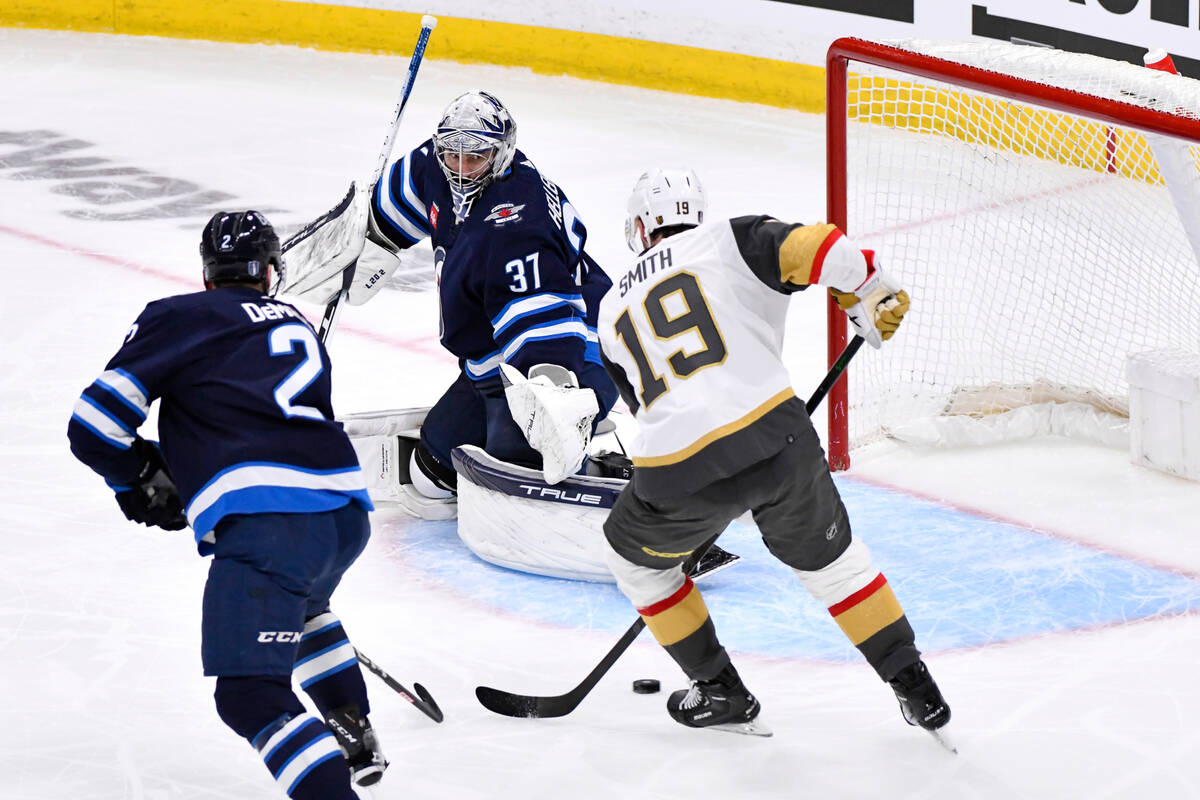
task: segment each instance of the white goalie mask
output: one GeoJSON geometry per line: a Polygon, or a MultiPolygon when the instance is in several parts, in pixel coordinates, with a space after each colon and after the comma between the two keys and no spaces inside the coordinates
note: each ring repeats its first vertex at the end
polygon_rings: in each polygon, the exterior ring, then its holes
{"type": "Polygon", "coordinates": [[[656,168],[642,175],[636,183],[627,204],[626,239],[630,249],[639,254],[649,249],[651,236],[660,229],[673,226],[697,226],[703,222],[706,205],[706,195],[697,175],[689,168],[656,168]]]}
{"type": "Polygon", "coordinates": [[[457,97],[446,108],[433,139],[438,164],[449,182],[460,217],[464,216],[467,203],[490,183],[504,175],[510,167],[516,151],[515,144],[516,125],[508,111],[498,99],[485,92],[472,90],[457,97]]]}

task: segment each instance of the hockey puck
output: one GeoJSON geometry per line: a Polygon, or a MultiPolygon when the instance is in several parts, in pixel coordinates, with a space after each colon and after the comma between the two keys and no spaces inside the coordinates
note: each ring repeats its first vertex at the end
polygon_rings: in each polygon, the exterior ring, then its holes
{"type": "Polygon", "coordinates": [[[635,693],[644,694],[650,694],[659,692],[661,688],[660,680],[654,679],[639,679],[632,682],[632,688],[635,693]]]}

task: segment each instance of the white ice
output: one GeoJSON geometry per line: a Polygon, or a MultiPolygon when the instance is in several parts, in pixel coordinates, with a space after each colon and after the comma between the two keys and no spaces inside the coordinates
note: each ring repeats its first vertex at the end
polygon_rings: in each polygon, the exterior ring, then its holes
{"type": "MultiPolygon", "coordinates": [[[[219,722],[199,662],[200,595],[207,567],[186,535],[151,531],[125,522],[102,481],[70,457],[65,427],[78,392],[98,374],[141,307],[152,298],[199,289],[198,233],[213,206],[258,207],[289,231],[336,202],[351,179],[365,180],[376,159],[407,59],[140,38],[0,30],[0,135],[44,130],[91,144],[53,157],[98,160],[75,169],[137,168],[120,180],[153,190],[157,175],[233,196],[177,219],[96,219],[155,207],[163,198],[95,194],[104,188],[5,161],[20,146],[0,143],[0,252],[4,277],[0,363],[0,520],[0,796],[7,800],[107,798],[271,798],[281,796],[252,750],[219,722]]],[[[596,798],[812,797],[835,798],[1183,798],[1200,796],[1200,619],[1188,612],[1066,629],[1026,613],[1038,633],[925,653],[953,709],[957,757],[902,721],[890,692],[862,662],[733,652],[776,736],[760,739],[688,730],[670,721],[657,697],[630,693],[633,678],[658,677],[666,690],[683,684],[677,668],[647,635],[633,647],[574,714],[558,720],[512,720],[487,713],[473,697],[479,683],[538,695],[563,693],[584,676],[625,627],[588,605],[593,595],[562,582],[557,604],[579,614],[566,623],[479,598],[513,574],[474,564],[475,588],[429,563],[428,533],[395,511],[374,514],[374,539],[334,599],[355,643],[404,683],[422,682],[440,702],[447,720],[436,726],[370,676],[374,718],[393,764],[375,798],[596,798]]],[[[622,232],[625,194],[642,169],[653,164],[691,164],[704,178],[715,216],[765,212],[807,222],[824,216],[823,125],[820,116],[530,74],[523,70],[431,62],[424,64],[398,139],[400,148],[424,139],[448,98],[472,86],[495,91],[519,122],[519,145],[566,190],[590,230],[589,250],[614,273],[627,262],[622,232]]],[[[1066,543],[1186,581],[1200,581],[1200,486],[1131,466],[1125,453],[1058,439],[974,450],[932,451],[883,444],[855,454],[853,485],[895,487],[872,495],[875,513],[857,529],[865,541],[924,534],[931,559],[963,553],[941,577],[950,582],[979,564],[1019,572],[1003,552],[943,547],[912,513],[913,496],[972,513],[980,527],[1002,520],[1037,541],[1066,543]]],[[[455,362],[437,345],[436,299],[429,291],[388,290],[367,306],[347,309],[331,345],[339,412],[428,404],[454,376],[455,362]]],[[[823,375],[823,302],[814,291],[796,298],[790,324],[790,364],[802,394],[823,375]]],[[[771,612],[717,614],[722,591],[715,583],[711,593],[717,627],[732,638],[771,631],[771,612]]],[[[972,610],[920,596],[919,631],[976,624],[972,610]]],[[[889,570],[904,600],[903,572],[920,570],[921,550],[889,570]]],[[[440,546],[466,559],[449,532],[440,546]]],[[[739,586],[737,566],[721,579],[739,586]]]]}

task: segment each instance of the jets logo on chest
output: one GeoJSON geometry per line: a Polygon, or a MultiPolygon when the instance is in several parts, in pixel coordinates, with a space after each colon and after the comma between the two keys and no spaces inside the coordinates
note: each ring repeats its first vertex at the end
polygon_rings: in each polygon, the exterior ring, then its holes
{"type": "Polygon", "coordinates": [[[490,213],[485,217],[485,221],[494,222],[498,227],[510,222],[514,222],[520,219],[520,213],[524,208],[526,204],[516,205],[509,203],[504,203],[493,207],[490,213]]]}

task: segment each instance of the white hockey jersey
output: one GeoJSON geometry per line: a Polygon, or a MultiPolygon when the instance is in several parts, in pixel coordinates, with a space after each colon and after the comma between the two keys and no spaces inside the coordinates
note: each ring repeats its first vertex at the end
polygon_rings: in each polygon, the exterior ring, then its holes
{"type": "Polygon", "coordinates": [[[803,402],[796,398],[780,354],[790,293],[816,283],[850,290],[866,279],[866,259],[831,225],[803,226],[783,223],[769,217],[741,217],[710,223],[670,236],[641,255],[626,274],[614,274],[614,285],[601,302],[598,330],[607,367],[638,422],[638,434],[631,446],[635,489],[645,498],[689,493],[779,452],[799,424],[809,425],[803,402]]]}

